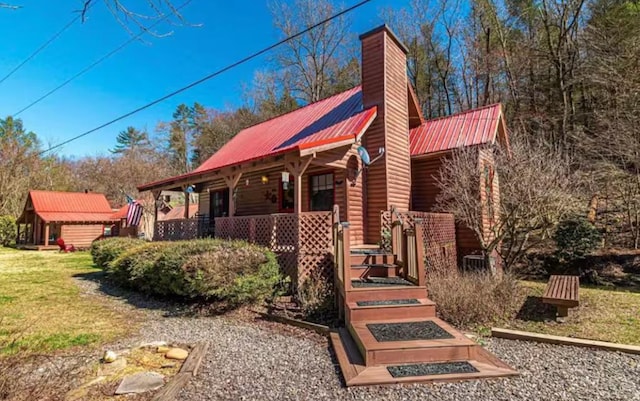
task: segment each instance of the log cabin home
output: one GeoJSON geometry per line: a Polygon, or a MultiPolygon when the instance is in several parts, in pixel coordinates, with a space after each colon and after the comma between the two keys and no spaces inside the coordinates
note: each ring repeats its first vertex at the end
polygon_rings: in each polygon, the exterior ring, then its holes
{"type": "Polygon", "coordinates": [[[62,237],[66,244],[75,246],[80,249],[89,247],[94,240],[110,235],[110,229],[118,220],[113,216],[114,212],[104,194],[96,193],[81,193],[31,190],[28,194],[24,209],[17,221],[17,234],[16,243],[18,248],[37,250],[54,250],[59,248],[55,241],[62,237]]]}
{"type": "MultiPolygon", "coordinates": [[[[407,78],[406,49],[388,27],[384,26],[361,36],[362,53],[362,84],[356,87],[243,130],[201,165],[190,173],[139,186],[140,191],[153,191],[157,199],[162,191],[194,191],[199,194],[198,216],[189,219],[157,221],[154,239],[180,239],[211,235],[247,239],[269,245],[282,256],[285,271],[299,284],[318,268],[326,270],[330,263],[325,256],[330,244],[333,204],[339,207],[339,221],[349,222],[351,246],[376,247],[390,235],[391,208],[409,214],[433,212],[439,190],[436,181],[442,161],[458,147],[507,143],[507,134],[500,103],[437,119],[425,120],[412,87],[407,78]],[[374,161],[366,167],[359,153],[359,149],[366,149],[374,161]],[[300,248],[294,241],[306,243],[300,248]]],[[[479,242],[471,230],[461,226],[452,228],[452,216],[430,213],[428,219],[435,230],[439,230],[447,248],[447,259],[455,263],[458,257],[480,253],[479,242]]],[[[492,165],[491,150],[484,150],[481,156],[484,164],[492,165]]],[[[499,197],[497,177],[492,176],[493,197],[499,197]]]]}
{"type": "Polygon", "coordinates": [[[480,252],[478,240],[468,228],[456,226],[453,215],[433,212],[439,190],[436,179],[443,161],[458,147],[479,146],[478,175],[482,174],[481,198],[499,200],[498,179],[494,174],[491,145],[508,142],[500,104],[426,121],[407,76],[407,49],[386,25],[361,35],[361,85],[242,130],[193,172],[138,186],[139,191],[152,191],[157,200],[163,190],[199,193],[198,216],[188,219],[156,222],[154,240],[168,240],[210,236],[245,240],[266,246],[276,254],[284,274],[290,276],[294,287],[304,286],[306,280],[332,280],[340,314],[346,325],[330,336],[347,385],[359,385],[461,380],[514,375],[518,373],[435,316],[435,305],[427,296],[428,272],[440,269],[457,270],[458,256],[480,252]]]}

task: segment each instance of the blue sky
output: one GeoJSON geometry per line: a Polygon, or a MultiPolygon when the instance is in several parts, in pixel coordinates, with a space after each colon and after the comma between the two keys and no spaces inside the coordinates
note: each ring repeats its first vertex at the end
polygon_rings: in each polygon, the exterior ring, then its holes
{"type": "MultiPolygon", "coordinates": [[[[203,25],[199,27],[165,27],[157,30],[174,30],[173,36],[162,38],[146,37],[147,44],[136,41],[59,91],[20,115],[26,128],[37,133],[45,148],[86,131],[204,76],[280,39],[272,23],[267,1],[257,0],[231,1],[193,0],[182,12],[189,22],[203,25]]],[[[16,112],[128,39],[129,35],[116,21],[99,0],[90,12],[85,24],[75,24],[21,69],[0,85],[0,115],[5,117],[16,112]]],[[[225,73],[201,85],[140,113],[58,149],[58,155],[75,156],[106,154],[114,145],[117,133],[130,125],[153,131],[158,121],[170,119],[173,111],[178,104],[198,101],[206,106],[220,109],[231,108],[240,105],[243,85],[251,82],[255,70],[265,68],[266,57],[262,57],[225,73]]],[[[14,0],[25,7],[14,11],[0,9],[0,76],[1,78],[74,17],[79,1],[14,0]]],[[[375,0],[350,14],[353,32],[362,33],[383,23],[379,15],[382,8],[404,6],[409,0],[375,0]]],[[[356,4],[356,0],[345,0],[346,5],[356,4]]]]}

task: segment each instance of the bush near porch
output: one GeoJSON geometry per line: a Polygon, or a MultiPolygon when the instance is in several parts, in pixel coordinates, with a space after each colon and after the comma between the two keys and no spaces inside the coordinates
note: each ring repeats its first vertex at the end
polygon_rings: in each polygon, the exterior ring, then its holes
{"type": "Polygon", "coordinates": [[[123,237],[116,237],[103,240],[95,241],[91,244],[90,251],[93,260],[96,265],[101,268],[107,268],[109,263],[111,262],[128,249],[134,246],[143,244],[146,242],[142,239],[123,237]]]}
{"type": "Polygon", "coordinates": [[[113,253],[120,252],[119,256],[102,266],[117,282],[146,293],[164,296],[176,296],[189,299],[199,298],[220,300],[233,305],[260,302],[271,296],[282,279],[279,266],[273,253],[265,248],[242,241],[233,241],[214,239],[204,239],[187,241],[142,243],[133,242],[123,245],[126,249],[121,251],[119,247],[122,243],[97,247],[94,251],[94,261],[108,260],[113,253]]]}

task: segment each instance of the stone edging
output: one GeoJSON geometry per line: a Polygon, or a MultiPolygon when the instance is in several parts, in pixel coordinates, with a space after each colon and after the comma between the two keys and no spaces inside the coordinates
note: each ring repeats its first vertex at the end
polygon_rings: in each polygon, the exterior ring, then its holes
{"type": "Polygon", "coordinates": [[[634,354],[640,354],[640,346],[620,344],[608,342],[584,339],[567,337],[550,335],[528,332],[497,328],[492,328],[491,333],[492,337],[502,338],[506,339],[530,341],[560,345],[564,345],[593,348],[603,350],[620,352],[634,354]]]}
{"type": "Polygon", "coordinates": [[[209,342],[203,342],[195,345],[182,365],[180,371],[153,397],[152,401],[167,401],[174,400],[180,391],[198,371],[202,362],[203,358],[209,347],[209,342]]]}

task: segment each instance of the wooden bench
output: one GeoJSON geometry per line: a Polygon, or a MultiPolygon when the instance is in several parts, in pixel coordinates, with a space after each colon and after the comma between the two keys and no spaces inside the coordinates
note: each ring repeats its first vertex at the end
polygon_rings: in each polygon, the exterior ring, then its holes
{"type": "Polygon", "coordinates": [[[542,298],[543,303],[555,305],[557,308],[557,316],[561,321],[568,316],[568,309],[579,306],[579,276],[555,275],[551,275],[548,283],[542,298]]]}

